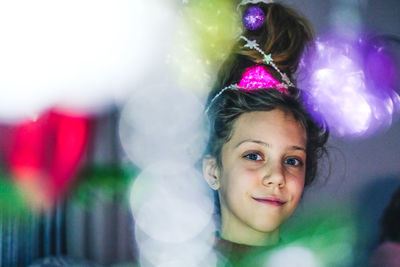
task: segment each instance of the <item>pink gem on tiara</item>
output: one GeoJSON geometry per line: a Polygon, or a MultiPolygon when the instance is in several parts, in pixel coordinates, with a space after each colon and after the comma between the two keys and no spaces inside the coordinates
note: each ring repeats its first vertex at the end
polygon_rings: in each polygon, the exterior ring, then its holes
{"type": "Polygon", "coordinates": [[[284,93],[286,92],[285,88],[282,88],[280,83],[275,79],[272,76],[264,66],[260,65],[256,65],[246,69],[245,73],[243,74],[241,79],[238,85],[241,88],[245,90],[249,90],[263,88],[269,88],[273,87],[277,89],[281,92],[284,93]]]}

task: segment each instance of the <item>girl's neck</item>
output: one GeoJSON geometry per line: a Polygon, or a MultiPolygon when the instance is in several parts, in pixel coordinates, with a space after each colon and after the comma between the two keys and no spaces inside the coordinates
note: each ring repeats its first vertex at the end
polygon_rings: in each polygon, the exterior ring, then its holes
{"type": "Polygon", "coordinates": [[[225,224],[223,223],[221,227],[220,237],[228,241],[235,243],[248,245],[255,246],[271,246],[276,245],[279,241],[280,233],[279,229],[267,233],[258,231],[249,227],[236,227],[233,225],[225,224]]]}

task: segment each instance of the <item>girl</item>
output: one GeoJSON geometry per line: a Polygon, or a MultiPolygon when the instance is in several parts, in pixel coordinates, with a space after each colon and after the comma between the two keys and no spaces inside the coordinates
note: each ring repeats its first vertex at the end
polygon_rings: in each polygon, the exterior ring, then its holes
{"type": "Polygon", "coordinates": [[[328,131],[312,119],[303,106],[301,93],[293,87],[293,75],[297,68],[300,56],[304,48],[313,37],[307,22],[292,10],[280,4],[274,3],[258,3],[250,5],[243,4],[248,14],[251,7],[263,12],[264,20],[260,28],[247,27],[227,60],[221,69],[214,89],[209,95],[206,112],[210,123],[210,135],[205,156],[203,160],[203,175],[210,187],[217,192],[221,221],[217,249],[234,262],[250,248],[256,246],[274,246],[280,241],[280,227],[294,212],[305,188],[315,180],[318,160],[325,151],[325,144],[328,138],[328,131]]]}

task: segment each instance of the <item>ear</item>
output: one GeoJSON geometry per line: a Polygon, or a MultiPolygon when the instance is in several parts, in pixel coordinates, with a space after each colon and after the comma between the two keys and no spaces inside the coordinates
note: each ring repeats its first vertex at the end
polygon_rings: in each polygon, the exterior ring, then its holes
{"type": "Polygon", "coordinates": [[[208,155],[203,158],[203,176],[206,181],[213,190],[218,190],[220,186],[219,177],[219,172],[216,159],[213,157],[209,155],[208,155]]]}

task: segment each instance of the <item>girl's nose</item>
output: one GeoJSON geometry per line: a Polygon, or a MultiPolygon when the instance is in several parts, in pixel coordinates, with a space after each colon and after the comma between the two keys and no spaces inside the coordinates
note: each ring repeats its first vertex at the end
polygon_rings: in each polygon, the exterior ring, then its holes
{"type": "Polygon", "coordinates": [[[271,186],[284,187],[285,185],[285,179],[283,167],[281,164],[269,162],[266,167],[266,170],[263,177],[262,183],[266,186],[271,186]]]}

